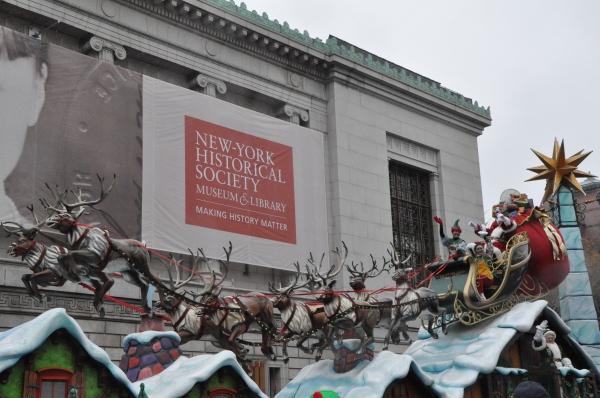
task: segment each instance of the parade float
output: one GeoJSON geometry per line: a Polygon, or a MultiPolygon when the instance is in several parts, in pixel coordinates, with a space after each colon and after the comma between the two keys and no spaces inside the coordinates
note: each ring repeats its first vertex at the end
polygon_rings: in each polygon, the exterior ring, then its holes
{"type": "MultiPolygon", "coordinates": [[[[4,219],[1,228],[16,239],[8,248],[8,254],[26,262],[32,271],[22,279],[29,295],[40,303],[50,299],[39,287],[81,284],[94,292],[93,306],[99,317],[105,317],[104,302],[117,275],[142,291],[138,311],[145,313],[138,333],[125,337],[120,367],[115,366],[101,349],[89,341],[78,325],[63,309],[50,310],[33,320],[0,334],[0,397],[162,397],[263,397],[264,393],[251,378],[253,370],[246,356],[248,346],[258,346],[266,359],[277,360],[273,346],[282,343],[284,358],[287,362],[287,345],[293,342],[304,352],[315,356],[316,363],[306,367],[276,396],[281,397],[333,396],[361,398],[509,396],[517,383],[525,378],[540,380],[553,395],[598,397],[596,379],[600,373],[594,360],[570,334],[570,329],[542,298],[569,275],[568,246],[555,223],[560,207],[552,216],[516,190],[506,190],[493,208],[494,219],[487,225],[468,223],[475,234],[474,242],[466,243],[457,220],[451,230],[452,237],[446,236],[442,219],[435,217],[447,255],[413,270],[392,246],[379,265],[372,255],[372,268],[347,263],[348,247],[334,250],[335,263],[326,265],[309,256],[305,270],[297,262],[295,276],[287,287],[270,286],[270,291],[222,297],[222,283],[226,277],[233,245],[224,246],[225,260],[218,260],[224,271],[219,278],[214,271],[207,278],[196,271],[200,264],[209,262],[202,249],[190,253],[193,259],[191,270],[136,240],[115,238],[109,231],[83,223],[86,211],[100,206],[115,188],[116,177],[107,189],[99,175],[100,194],[96,199],[84,198],[81,192],[48,187],[53,199],[41,198],[45,218],[40,219],[32,206],[32,226],[4,219]],[[377,299],[365,282],[387,271],[395,283],[394,300],[377,299]],[[222,353],[184,358],[179,345],[203,338],[210,340],[222,353]],[[419,338],[402,356],[387,351],[389,344],[409,340],[408,321],[421,320],[419,338]],[[47,246],[35,240],[45,227],[63,234],[67,242],[47,246]],[[169,284],[153,274],[149,266],[151,255],[160,258],[169,274],[169,284]],[[346,267],[355,296],[335,289],[336,277],[346,267]],[[374,328],[387,327],[382,352],[375,352],[374,328]],[[262,340],[259,344],[242,339],[252,324],[259,328],[262,340]],[[315,302],[295,300],[294,290],[308,288],[313,292],[315,302]],[[276,330],[273,311],[279,311],[284,327],[276,330]],[[201,289],[188,291],[183,287],[194,279],[201,289]],[[325,349],[332,350],[334,360],[320,360],[325,349]],[[166,316],[175,331],[166,331],[162,320],[166,316]],[[415,276],[424,272],[429,275],[415,286],[415,276]],[[158,300],[152,305],[151,292],[157,290],[158,300]],[[180,268],[190,275],[182,281],[180,268]],[[318,342],[308,345],[308,337],[315,337],[318,342]],[[551,349],[559,338],[561,349],[551,349]]],[[[532,169],[544,178],[552,174],[544,201],[565,184],[577,188],[575,177],[589,175],[575,169],[588,153],[564,160],[564,148],[556,143],[553,159],[543,158],[545,166],[532,169]]]]}

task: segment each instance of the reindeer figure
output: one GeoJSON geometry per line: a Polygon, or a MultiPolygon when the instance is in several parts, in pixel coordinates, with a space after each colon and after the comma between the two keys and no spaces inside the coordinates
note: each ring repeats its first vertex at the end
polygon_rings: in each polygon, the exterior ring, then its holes
{"type": "Polygon", "coordinates": [[[351,288],[355,291],[355,299],[371,303],[379,303],[375,298],[371,296],[369,292],[365,291],[365,281],[370,278],[374,278],[378,276],[384,271],[389,272],[389,269],[385,266],[390,262],[384,259],[384,263],[380,271],[378,270],[376,261],[371,254],[372,268],[365,272],[363,263],[360,261],[361,270],[356,269],[359,265],[352,262],[350,266],[346,265],[346,268],[351,275],[349,283],[351,288]]]}
{"type": "Polygon", "coordinates": [[[22,280],[29,295],[39,303],[47,301],[48,297],[39,291],[38,286],[63,286],[66,281],[64,277],[65,272],[58,262],[58,256],[66,254],[67,250],[59,246],[52,246],[48,247],[36,241],[35,238],[46,220],[39,222],[32,206],[27,208],[32,212],[36,225],[30,228],[26,228],[21,224],[14,222],[6,222],[1,224],[3,229],[8,233],[7,237],[15,234],[18,238],[17,242],[13,242],[9,247],[7,251],[8,255],[15,257],[21,257],[22,261],[26,262],[33,274],[26,274],[22,276],[22,280]],[[16,228],[10,229],[6,226],[16,226],[16,228]]]}
{"type": "Polygon", "coordinates": [[[237,338],[248,330],[255,319],[262,323],[261,327],[262,337],[261,351],[268,358],[274,361],[277,357],[271,346],[272,335],[275,331],[273,308],[273,302],[262,293],[258,292],[252,292],[245,296],[218,297],[222,289],[220,285],[227,275],[227,266],[232,250],[231,241],[228,250],[224,248],[226,255],[226,262],[219,260],[225,270],[221,279],[217,284],[214,271],[211,276],[211,281],[205,285],[203,291],[196,295],[201,297],[200,303],[205,305],[200,308],[197,315],[204,316],[209,319],[222,329],[224,334],[228,335],[224,348],[232,351],[237,354],[241,346],[236,342],[237,338]],[[245,312],[234,311],[239,309],[245,309],[245,312]]]}
{"type": "Polygon", "coordinates": [[[323,302],[326,316],[331,320],[333,320],[334,330],[330,333],[328,338],[333,352],[336,357],[340,355],[333,343],[334,337],[341,346],[343,330],[353,329],[361,339],[361,343],[355,354],[361,356],[365,347],[374,342],[373,329],[380,319],[379,311],[375,308],[371,309],[355,308],[343,316],[339,315],[355,306],[355,304],[369,306],[369,302],[354,300],[346,294],[335,294],[333,290],[336,282],[333,278],[339,273],[343,266],[347,257],[348,249],[343,242],[344,254],[340,254],[339,249],[335,251],[339,259],[339,265],[333,264],[328,272],[324,275],[319,272],[322,266],[323,256],[318,268],[314,263],[311,255],[309,262],[314,266],[314,271],[309,274],[314,283],[318,285],[319,289],[316,296],[317,300],[323,302]],[[327,283],[328,279],[332,281],[327,283]]]}
{"type": "MultiPolygon", "coordinates": [[[[271,282],[268,289],[277,296],[271,299],[275,308],[279,309],[284,326],[281,333],[284,333],[283,338],[287,338],[309,332],[326,324],[329,321],[324,312],[315,313],[307,304],[291,300],[289,296],[294,289],[302,288],[312,282],[308,277],[305,283],[299,285],[297,284],[300,274],[300,264],[295,262],[296,272],[294,281],[288,287],[276,289],[271,282]]],[[[317,349],[315,360],[319,361],[323,351],[329,343],[327,337],[330,331],[327,325],[323,330],[319,330],[315,333],[320,342],[312,344],[308,349],[302,344],[311,336],[308,334],[298,340],[297,347],[307,354],[313,354],[314,350],[317,349]]],[[[289,359],[287,349],[287,342],[283,342],[283,359],[284,363],[288,363],[289,359]]]]}
{"type": "Polygon", "coordinates": [[[442,321],[442,332],[447,335],[446,318],[446,308],[440,307],[437,299],[438,293],[430,289],[422,287],[416,290],[409,284],[408,274],[414,270],[411,268],[401,268],[410,258],[400,262],[393,247],[391,251],[387,250],[391,257],[391,261],[396,270],[391,278],[396,282],[395,304],[400,306],[395,309],[394,318],[385,338],[383,350],[387,350],[390,338],[394,332],[398,329],[402,332],[403,338],[411,343],[413,342],[407,332],[407,322],[418,318],[423,319],[428,321],[428,332],[433,338],[437,339],[438,335],[433,329],[433,323],[436,316],[440,316],[442,321]]]}
{"type": "MultiPolygon", "coordinates": [[[[165,288],[159,288],[159,301],[157,308],[164,310],[171,319],[174,330],[180,337],[183,344],[195,340],[210,340],[213,345],[220,348],[228,349],[233,352],[246,372],[250,373],[245,347],[234,341],[233,349],[229,348],[228,337],[224,332],[222,325],[218,325],[209,317],[205,315],[202,307],[191,305],[169,293],[165,288]]],[[[193,263],[190,275],[185,281],[181,281],[179,266],[181,260],[177,261],[175,266],[176,280],[174,283],[169,263],[162,260],[168,270],[170,291],[175,292],[191,281],[196,273],[200,260],[207,261],[202,249],[198,249],[197,256],[192,253],[193,263]]],[[[215,273],[211,270],[211,284],[204,283],[204,289],[199,293],[183,292],[191,295],[194,300],[209,293],[215,283],[215,273]]]]}
{"type": "Polygon", "coordinates": [[[93,304],[100,316],[104,318],[103,298],[115,282],[108,274],[115,272],[120,272],[126,281],[140,288],[141,292],[141,306],[151,316],[153,311],[147,302],[148,286],[147,277],[159,287],[161,283],[149,270],[150,255],[142,243],[127,239],[111,239],[106,231],[95,227],[89,227],[79,224],[78,220],[84,213],[85,206],[92,208],[103,201],[114,187],[115,180],[105,193],[103,184],[104,178],[98,177],[101,187],[101,193],[98,199],[89,201],[83,200],[81,190],[76,193],[70,189],[60,193],[58,188],[54,191],[46,184],[60,206],[52,206],[44,199],[40,200],[47,210],[55,213],[46,220],[46,225],[66,235],[68,242],[73,250],[58,257],[58,262],[67,270],[68,278],[77,282],[87,278],[91,280],[96,290],[93,304]],[[77,202],[68,204],[66,198],[70,191],[76,197],[77,202]]]}

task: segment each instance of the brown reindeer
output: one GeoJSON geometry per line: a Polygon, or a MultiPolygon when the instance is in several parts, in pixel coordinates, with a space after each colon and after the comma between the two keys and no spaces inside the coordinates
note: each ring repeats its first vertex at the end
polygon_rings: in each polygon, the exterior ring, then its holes
{"type": "Polygon", "coordinates": [[[366,306],[370,307],[368,302],[357,300],[353,300],[348,294],[338,294],[333,291],[336,282],[333,278],[339,273],[343,266],[347,257],[348,249],[343,242],[344,254],[340,254],[339,249],[335,251],[339,259],[339,264],[332,264],[328,272],[324,275],[320,273],[322,263],[317,267],[311,257],[309,261],[313,266],[313,271],[309,273],[313,282],[319,286],[316,299],[324,303],[326,316],[333,322],[333,332],[329,334],[329,341],[333,352],[336,357],[340,355],[338,350],[335,349],[334,342],[334,338],[341,346],[343,331],[352,329],[356,332],[362,342],[356,352],[356,355],[361,355],[365,347],[374,342],[373,332],[375,325],[379,322],[380,318],[379,310],[375,308],[356,308],[350,309],[356,305],[366,306]],[[340,315],[348,310],[351,310],[344,315],[340,315]],[[332,281],[327,283],[328,279],[332,281]]]}
{"type": "MultiPolygon", "coordinates": [[[[197,314],[201,307],[192,305],[181,299],[181,295],[172,295],[178,290],[191,281],[197,273],[199,263],[202,259],[199,255],[195,255],[190,251],[193,259],[189,277],[185,280],[181,282],[181,274],[179,268],[182,260],[175,261],[175,269],[176,279],[174,282],[169,262],[159,259],[166,266],[169,278],[169,289],[166,289],[162,286],[157,289],[159,294],[159,301],[156,306],[158,310],[164,310],[171,319],[174,330],[180,336],[182,343],[186,343],[195,340],[205,339],[212,340],[215,345],[219,347],[223,347],[223,335],[220,330],[213,322],[197,314]]],[[[196,299],[198,295],[184,290],[182,295],[188,294],[192,296],[192,300],[196,299]]],[[[198,249],[199,254],[202,249],[198,249]]]]}
{"type": "MultiPolygon", "coordinates": [[[[311,281],[308,277],[306,283],[298,284],[298,280],[300,275],[300,267],[299,263],[295,263],[296,271],[294,281],[286,287],[277,289],[270,282],[269,289],[276,296],[271,299],[275,307],[279,310],[284,325],[281,332],[284,339],[303,334],[306,334],[298,340],[296,347],[308,354],[313,354],[316,348],[317,350],[315,360],[319,362],[323,351],[329,343],[327,338],[330,332],[330,328],[326,326],[321,330],[316,331],[315,334],[319,341],[313,344],[309,347],[305,347],[303,343],[311,336],[311,331],[327,324],[328,319],[323,311],[319,312],[315,312],[314,308],[302,302],[291,300],[290,295],[294,289],[298,289],[308,285],[311,281]]],[[[284,363],[288,363],[289,359],[287,349],[287,342],[283,341],[283,347],[284,363]]]]}
{"type": "Polygon", "coordinates": [[[355,299],[358,300],[367,302],[374,305],[381,305],[386,307],[380,309],[380,324],[388,326],[391,322],[391,316],[392,312],[390,307],[388,306],[392,304],[392,299],[384,299],[380,301],[375,298],[366,290],[365,281],[370,278],[374,278],[380,275],[384,271],[389,272],[389,267],[387,267],[390,262],[383,257],[384,262],[380,271],[377,267],[377,262],[371,254],[372,267],[365,272],[363,263],[360,261],[361,271],[357,269],[358,265],[353,262],[350,266],[346,265],[346,268],[351,275],[349,283],[351,288],[355,291],[355,299]]]}
{"type": "MultiPolygon", "coordinates": [[[[173,279],[169,263],[161,260],[167,268],[170,282],[168,291],[162,287],[158,288],[159,296],[159,302],[156,308],[164,310],[171,319],[174,330],[180,336],[182,343],[197,340],[209,340],[214,346],[232,351],[236,356],[238,361],[247,373],[250,373],[249,362],[246,358],[246,350],[242,345],[236,342],[232,345],[228,342],[228,338],[222,325],[215,323],[212,318],[205,314],[202,306],[194,306],[182,299],[182,295],[173,294],[192,280],[197,273],[199,262],[206,259],[201,248],[195,256],[192,251],[193,263],[190,275],[186,280],[181,281],[179,266],[181,260],[177,261],[175,265],[176,282],[173,279]]],[[[194,300],[209,293],[215,283],[215,273],[211,271],[211,284],[204,283],[204,289],[199,293],[184,291],[183,296],[188,293],[194,300]]],[[[221,262],[226,270],[228,266],[221,262]]]]}
{"type": "Polygon", "coordinates": [[[52,206],[44,199],[40,200],[46,209],[55,213],[46,220],[46,225],[66,235],[68,242],[72,246],[72,251],[59,256],[58,260],[62,267],[67,271],[68,279],[78,282],[86,278],[90,279],[96,290],[94,296],[94,306],[100,316],[104,317],[103,297],[110,289],[115,282],[108,274],[118,271],[126,281],[140,288],[141,292],[141,305],[148,314],[152,316],[152,308],[147,304],[148,285],[147,278],[158,286],[162,283],[151,273],[149,268],[150,258],[149,253],[142,243],[127,239],[110,239],[108,232],[99,228],[82,225],[77,222],[84,213],[85,206],[92,208],[104,200],[115,185],[115,180],[105,193],[103,184],[104,178],[98,177],[101,187],[101,193],[99,198],[95,200],[83,200],[80,188],[77,193],[71,190],[60,192],[58,188],[54,191],[46,184],[60,206],[52,206]],[[69,192],[76,197],[76,203],[67,203],[66,199],[69,192]]]}
{"type": "MultiPolygon", "coordinates": [[[[194,296],[201,297],[199,303],[203,304],[198,311],[198,315],[206,317],[219,326],[228,337],[224,348],[235,352],[240,348],[236,340],[239,336],[248,331],[252,322],[257,322],[261,328],[262,338],[261,351],[268,358],[274,361],[277,357],[271,346],[272,334],[276,330],[274,322],[273,303],[267,296],[259,292],[252,292],[243,296],[219,297],[222,288],[220,285],[227,275],[227,266],[232,250],[231,241],[228,250],[225,248],[226,262],[219,260],[225,269],[220,281],[217,283],[214,272],[211,273],[211,281],[205,283],[204,289],[194,296]]],[[[204,253],[200,251],[205,260],[204,253]]]]}
{"type": "Polygon", "coordinates": [[[64,278],[65,271],[60,265],[57,260],[58,256],[62,255],[67,253],[67,249],[57,246],[52,246],[48,247],[36,241],[35,238],[40,230],[41,226],[45,224],[45,219],[40,222],[31,206],[27,208],[32,212],[36,225],[30,228],[27,228],[20,224],[15,222],[9,222],[1,223],[3,229],[8,233],[7,237],[15,234],[18,238],[17,242],[13,242],[9,247],[7,251],[8,255],[15,257],[21,257],[21,260],[26,262],[33,273],[22,275],[22,281],[30,297],[34,298],[39,303],[49,300],[47,296],[39,291],[38,287],[54,286],[58,287],[63,286],[67,279],[64,278]]]}

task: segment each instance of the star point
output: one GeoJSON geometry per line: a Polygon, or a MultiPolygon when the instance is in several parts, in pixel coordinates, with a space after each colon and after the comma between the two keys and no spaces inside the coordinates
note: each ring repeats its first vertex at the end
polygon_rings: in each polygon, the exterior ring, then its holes
{"type": "Polygon", "coordinates": [[[542,165],[526,169],[537,174],[526,181],[532,181],[545,179],[547,181],[545,191],[541,203],[543,203],[551,196],[556,193],[560,185],[585,193],[576,179],[580,177],[595,177],[595,176],[577,169],[581,163],[592,151],[585,153],[582,150],[567,158],[565,157],[564,138],[559,145],[557,138],[555,138],[552,157],[549,157],[533,149],[530,150],[542,161],[542,165]]]}

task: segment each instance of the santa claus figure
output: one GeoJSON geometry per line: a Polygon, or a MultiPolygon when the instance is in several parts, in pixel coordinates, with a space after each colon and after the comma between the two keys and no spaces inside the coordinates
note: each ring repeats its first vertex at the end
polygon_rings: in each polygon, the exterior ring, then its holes
{"type": "Polygon", "coordinates": [[[514,231],[517,229],[517,223],[506,216],[502,212],[498,211],[495,215],[493,222],[488,227],[482,224],[476,224],[471,221],[468,225],[472,227],[475,233],[485,232],[490,236],[493,246],[497,248],[503,253],[506,249],[506,244],[514,231]]]}

